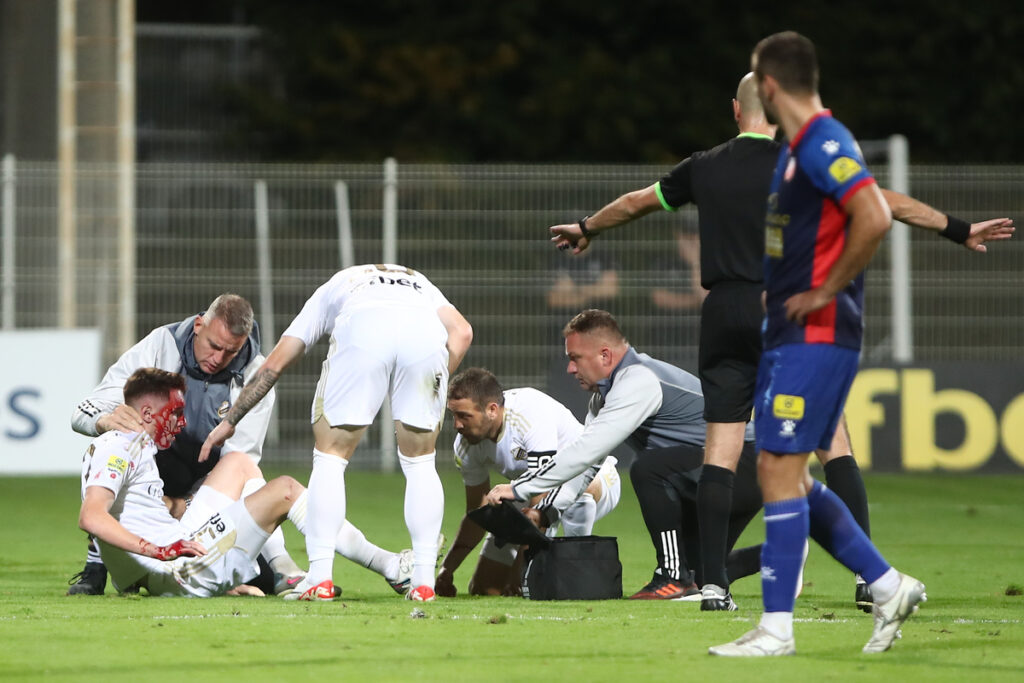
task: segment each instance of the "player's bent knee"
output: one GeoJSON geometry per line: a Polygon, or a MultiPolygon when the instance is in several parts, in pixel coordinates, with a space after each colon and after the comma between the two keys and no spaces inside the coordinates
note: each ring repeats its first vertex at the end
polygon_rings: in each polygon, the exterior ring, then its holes
{"type": "Polygon", "coordinates": [[[305,489],[303,485],[291,476],[284,475],[276,478],[267,483],[267,487],[271,488],[275,493],[291,503],[295,502],[305,489]]]}

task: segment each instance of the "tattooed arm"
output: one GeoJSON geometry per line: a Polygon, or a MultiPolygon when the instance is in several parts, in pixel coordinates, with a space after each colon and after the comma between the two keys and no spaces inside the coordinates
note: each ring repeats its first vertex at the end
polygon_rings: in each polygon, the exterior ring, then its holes
{"type": "Polygon", "coordinates": [[[202,446],[198,460],[202,462],[207,460],[213,447],[221,445],[234,433],[235,427],[256,404],[269,392],[285,369],[305,352],[305,344],[301,339],[285,335],[279,341],[264,363],[242,390],[223,421],[212,430],[202,446]]]}
{"type": "Polygon", "coordinates": [[[241,420],[258,402],[264,398],[279,378],[280,373],[268,368],[265,363],[253,376],[249,383],[244,386],[238,398],[225,417],[225,421],[235,427],[241,420]]]}

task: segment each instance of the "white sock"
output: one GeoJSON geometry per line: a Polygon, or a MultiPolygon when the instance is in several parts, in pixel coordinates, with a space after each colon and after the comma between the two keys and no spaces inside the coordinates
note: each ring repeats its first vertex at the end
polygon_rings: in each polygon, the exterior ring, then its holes
{"type": "Polygon", "coordinates": [[[870,584],[873,599],[876,604],[880,604],[885,602],[892,598],[896,593],[899,587],[900,581],[900,573],[891,566],[880,578],[870,584]]]}
{"type": "Polygon", "coordinates": [[[102,564],[102,561],[96,540],[92,537],[90,537],[88,545],[87,556],[87,563],[97,563],[102,564]]]}
{"type": "Polygon", "coordinates": [[[304,489],[287,513],[288,518],[302,535],[306,536],[306,526],[305,522],[306,518],[309,492],[308,489],[304,489]]]}
{"type": "Polygon", "coordinates": [[[410,533],[414,555],[414,568],[411,583],[412,587],[425,586],[434,587],[438,548],[438,536],[441,529],[444,507],[444,494],[441,482],[435,468],[435,452],[416,457],[406,457],[399,451],[398,456],[406,482],[404,509],[405,520],[410,533]]]}
{"type": "Polygon", "coordinates": [[[564,536],[586,536],[591,534],[596,517],[597,504],[592,495],[584,492],[563,514],[561,520],[564,536]]]}
{"type": "MultiPolygon", "coordinates": [[[[335,549],[342,556],[390,579],[396,579],[398,555],[380,548],[368,541],[363,533],[346,520],[336,538],[335,549]],[[388,574],[389,568],[394,570],[388,574]]],[[[308,491],[303,491],[288,513],[288,517],[302,534],[306,535],[306,522],[308,491]]]]}
{"type": "Polygon", "coordinates": [[[345,484],[344,476],[348,461],[340,457],[325,453],[313,448],[313,464],[307,493],[306,544],[310,565],[307,580],[308,585],[317,585],[326,580],[333,579],[333,560],[335,549],[335,540],[345,521],[346,507],[345,484]]]}
{"type": "Polygon", "coordinates": [[[782,640],[788,640],[793,638],[793,612],[766,612],[761,615],[760,626],[776,637],[782,640]]]}
{"type": "Polygon", "coordinates": [[[396,578],[398,555],[383,549],[368,541],[362,531],[346,520],[336,539],[336,551],[345,558],[386,577],[392,579],[396,578]],[[393,567],[394,571],[389,574],[388,570],[393,567]]]}

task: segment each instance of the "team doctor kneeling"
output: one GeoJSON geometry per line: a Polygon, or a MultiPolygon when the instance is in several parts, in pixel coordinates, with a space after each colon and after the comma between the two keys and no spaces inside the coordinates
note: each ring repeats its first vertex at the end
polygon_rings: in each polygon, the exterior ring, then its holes
{"type": "MultiPolygon", "coordinates": [[[[658,559],[652,581],[630,597],[634,599],[700,601],[700,567],[696,497],[705,440],[704,400],[698,378],[677,367],[633,350],[611,313],[591,308],[576,315],[563,329],[568,373],[574,375],[583,389],[593,392],[584,430],[542,467],[526,471],[512,482],[494,487],[484,501],[495,505],[504,499],[527,501],[541,493],[555,489],[600,462],[616,447],[625,442],[637,453],[630,475],[658,559]]],[[[732,503],[727,554],[741,531],[762,507],[756,480],[756,457],[749,429],[737,477],[737,491],[732,503]]],[[[729,557],[731,580],[758,572],[759,547],[729,557]]]]}

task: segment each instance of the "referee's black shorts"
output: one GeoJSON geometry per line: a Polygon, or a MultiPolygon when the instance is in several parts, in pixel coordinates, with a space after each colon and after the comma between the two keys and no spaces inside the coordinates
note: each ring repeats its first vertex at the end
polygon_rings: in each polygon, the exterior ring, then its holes
{"type": "Polygon", "coordinates": [[[704,417],[707,422],[727,423],[748,421],[751,415],[758,365],[762,347],[761,328],[764,315],[761,296],[764,286],[760,283],[736,282],[720,282],[712,287],[702,306],[699,351],[699,372],[705,403],[704,417]]]}

